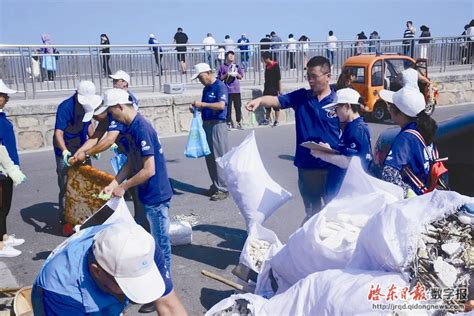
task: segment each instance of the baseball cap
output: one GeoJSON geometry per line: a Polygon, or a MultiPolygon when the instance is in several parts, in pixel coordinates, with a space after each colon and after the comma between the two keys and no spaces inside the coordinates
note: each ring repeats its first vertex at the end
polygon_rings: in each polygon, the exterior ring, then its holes
{"type": "Polygon", "coordinates": [[[345,103],[354,104],[359,104],[360,95],[356,90],[349,88],[345,88],[343,89],[339,89],[336,93],[336,97],[333,103],[323,106],[323,109],[333,109],[338,104],[347,104],[345,103]]]}
{"type": "Polygon", "coordinates": [[[424,96],[417,90],[413,88],[409,87],[404,87],[396,92],[385,90],[381,90],[380,93],[381,98],[387,102],[395,104],[396,106],[401,112],[410,117],[416,117],[419,113],[425,109],[426,105],[424,96]]]}
{"type": "Polygon", "coordinates": [[[95,109],[101,104],[102,100],[101,96],[96,95],[96,88],[93,82],[84,80],[80,82],[77,88],[77,99],[79,103],[84,107],[85,112],[82,122],[89,122],[92,118],[94,114],[95,109]]]}
{"type": "Polygon", "coordinates": [[[17,92],[16,90],[10,89],[7,87],[3,81],[3,80],[0,79],[0,93],[9,94],[13,94],[17,92]]]}
{"type": "MultiPolygon", "coordinates": [[[[150,39],[151,38],[155,38],[155,36],[152,32],[151,34],[149,34],[150,39]]],[[[128,82],[128,81],[127,80],[127,82],[128,82]]]]}
{"type": "Polygon", "coordinates": [[[199,74],[204,72],[211,71],[211,70],[210,66],[206,63],[199,63],[194,66],[194,73],[192,77],[191,76],[191,80],[195,80],[199,75],[199,74]]]}
{"type": "Polygon", "coordinates": [[[115,74],[108,76],[111,78],[116,80],[120,80],[121,79],[125,81],[130,84],[130,78],[129,74],[122,70],[118,70],[115,74]]]}
{"type": "Polygon", "coordinates": [[[93,253],[97,262],[103,270],[114,277],[117,283],[125,295],[134,302],[141,304],[150,303],[161,297],[165,291],[165,284],[160,272],[154,260],[155,244],[154,238],[140,226],[135,224],[117,223],[109,226],[98,233],[94,238],[93,253]]]}
{"type": "Polygon", "coordinates": [[[108,90],[104,92],[104,98],[103,105],[97,109],[94,113],[94,115],[99,115],[101,114],[108,109],[108,107],[117,105],[118,104],[131,104],[132,102],[129,98],[129,93],[126,91],[122,89],[113,88],[108,90]]]}

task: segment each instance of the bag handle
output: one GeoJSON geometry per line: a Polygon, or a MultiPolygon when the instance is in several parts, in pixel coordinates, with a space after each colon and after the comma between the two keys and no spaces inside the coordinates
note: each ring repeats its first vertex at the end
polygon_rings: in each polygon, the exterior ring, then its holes
{"type": "Polygon", "coordinates": [[[194,108],[193,113],[193,117],[196,118],[198,114],[198,110],[197,107],[192,107],[194,108]]]}
{"type": "Polygon", "coordinates": [[[434,145],[433,147],[433,151],[430,152],[430,151],[423,137],[417,130],[412,129],[408,129],[403,132],[411,134],[417,137],[423,145],[424,147],[424,149],[428,156],[431,161],[436,161],[438,155],[434,145]]]}

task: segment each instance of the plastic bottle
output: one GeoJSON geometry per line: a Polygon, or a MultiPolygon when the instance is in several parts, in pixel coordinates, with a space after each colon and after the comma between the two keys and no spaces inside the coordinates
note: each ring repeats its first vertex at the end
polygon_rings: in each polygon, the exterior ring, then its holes
{"type": "Polygon", "coordinates": [[[461,209],[459,216],[458,214],[458,219],[463,223],[467,225],[474,225],[474,203],[468,203],[470,204],[465,204],[461,209]]]}

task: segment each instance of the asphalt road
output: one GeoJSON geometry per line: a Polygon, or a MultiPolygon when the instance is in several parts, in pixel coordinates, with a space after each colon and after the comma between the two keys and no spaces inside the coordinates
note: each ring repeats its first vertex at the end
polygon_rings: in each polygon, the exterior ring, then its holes
{"type": "MultiPolygon", "coordinates": [[[[204,193],[210,184],[204,159],[186,159],[183,154],[186,140],[185,136],[161,138],[168,164],[168,170],[177,192],[172,201],[170,215],[195,215],[198,223],[193,229],[193,245],[173,247],[172,274],[176,291],[191,315],[200,315],[217,302],[233,293],[229,287],[200,275],[201,270],[206,269],[233,280],[231,269],[238,263],[240,252],[246,237],[244,221],[232,199],[212,203],[204,193]]],[[[14,198],[11,212],[8,218],[9,232],[26,239],[26,243],[18,248],[24,253],[16,258],[1,258],[0,262],[8,266],[19,285],[31,285],[42,263],[51,251],[64,239],[56,222],[57,216],[57,189],[54,156],[52,151],[21,154],[22,169],[28,177],[28,181],[14,190],[14,198]]],[[[304,216],[303,203],[297,187],[297,173],[292,161],[295,148],[295,132],[294,125],[290,124],[275,128],[267,127],[255,129],[257,142],[262,159],[267,170],[274,180],[292,193],[295,197],[277,211],[267,221],[264,225],[276,232],[282,242],[286,242],[288,238],[299,226],[304,216]]],[[[437,108],[434,117],[439,122],[474,110],[474,103],[437,108]]],[[[237,146],[250,131],[236,131],[229,133],[230,146],[237,146]]],[[[389,122],[381,124],[369,123],[373,143],[381,131],[392,126],[389,122]]],[[[110,153],[106,153],[94,165],[99,168],[111,172],[109,161],[110,153]]],[[[133,305],[126,314],[136,316],[138,307],[133,305]]]]}

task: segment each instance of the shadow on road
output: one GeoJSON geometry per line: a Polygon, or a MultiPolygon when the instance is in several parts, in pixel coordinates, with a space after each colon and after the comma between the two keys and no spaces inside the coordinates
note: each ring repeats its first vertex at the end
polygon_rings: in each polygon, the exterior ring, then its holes
{"type": "Polygon", "coordinates": [[[62,236],[62,230],[61,226],[59,222],[59,212],[57,203],[46,202],[44,203],[39,203],[23,209],[20,211],[22,218],[24,222],[33,226],[36,232],[41,232],[57,236],[62,236]]]}
{"type": "Polygon", "coordinates": [[[206,288],[202,288],[200,298],[201,304],[207,311],[211,308],[217,303],[222,300],[234,294],[234,290],[224,291],[217,290],[206,288]]]}
{"type": "Polygon", "coordinates": [[[290,155],[286,155],[282,154],[283,155],[278,155],[278,158],[284,160],[294,161],[294,156],[290,155]]]}
{"type": "Polygon", "coordinates": [[[223,239],[217,246],[222,248],[226,248],[241,251],[247,237],[247,233],[245,230],[234,228],[220,226],[216,225],[211,225],[204,224],[200,225],[193,226],[193,230],[196,231],[208,232],[223,239]]]}
{"type": "Polygon", "coordinates": [[[198,262],[220,269],[226,269],[230,265],[235,265],[239,262],[240,251],[229,250],[201,245],[194,245],[190,244],[192,245],[187,245],[175,247],[172,247],[172,254],[191,260],[198,262]]]}
{"type": "Polygon", "coordinates": [[[35,255],[36,256],[32,258],[33,261],[44,260],[48,257],[51,252],[52,251],[41,251],[43,252],[39,252],[35,255]]]}
{"type": "Polygon", "coordinates": [[[195,194],[207,196],[208,192],[208,189],[197,187],[193,185],[186,183],[180,181],[175,179],[170,178],[170,179],[173,189],[182,191],[195,194]]]}

